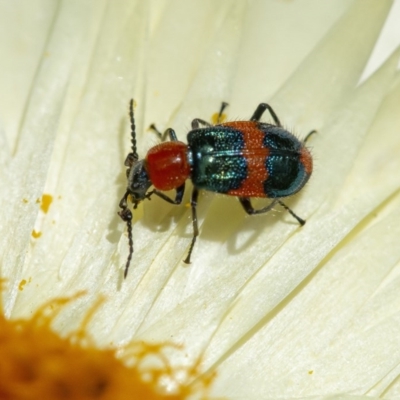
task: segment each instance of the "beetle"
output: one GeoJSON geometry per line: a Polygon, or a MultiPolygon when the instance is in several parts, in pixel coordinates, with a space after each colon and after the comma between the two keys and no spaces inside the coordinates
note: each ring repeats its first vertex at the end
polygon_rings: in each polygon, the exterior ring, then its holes
{"type": "Polygon", "coordinates": [[[312,155],[305,145],[307,139],[316,131],[311,131],[302,142],[283,127],[278,117],[270,105],[265,103],[260,103],[249,120],[221,123],[223,112],[228,104],[223,102],[215,126],[199,118],[192,120],[192,129],[187,136],[187,144],[178,140],[175,131],[170,127],[162,135],[153,124],[150,128],[156,131],[162,138],[162,142],[150,149],[144,159],[140,159],[137,152],[136,131],[132,99],[129,106],[129,112],[131,128],[131,151],[127,156],[125,161],[127,181],[126,191],[119,203],[120,210],[118,214],[127,225],[129,245],[129,254],[125,265],[124,276],[126,278],[134,250],[132,234],[132,213],[128,206],[128,197],[135,210],[140,202],[155,195],[172,204],[178,205],[182,202],[186,180],[190,179],[193,184],[191,200],[193,235],[185,263],[189,264],[192,252],[199,232],[196,210],[199,190],[205,190],[237,197],[246,213],[250,215],[266,213],[278,203],[285,209],[303,226],[306,222],[294,213],[281,199],[292,195],[300,191],[310,178],[313,167],[312,155]],[[251,198],[270,198],[273,202],[262,208],[256,209],[252,206],[251,198]],[[270,114],[275,124],[259,122],[266,109],[270,114]],[[168,197],[163,191],[176,190],[175,198],[168,197]],[[170,140],[165,142],[167,135],[170,140]]]}

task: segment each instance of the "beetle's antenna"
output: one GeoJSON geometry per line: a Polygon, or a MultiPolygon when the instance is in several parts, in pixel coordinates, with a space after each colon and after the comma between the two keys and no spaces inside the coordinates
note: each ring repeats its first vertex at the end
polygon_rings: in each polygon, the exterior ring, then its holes
{"type": "Polygon", "coordinates": [[[128,238],[129,244],[129,253],[125,267],[124,274],[124,279],[127,276],[130,264],[134,250],[133,246],[132,225],[132,217],[133,219],[132,213],[129,209],[127,203],[127,199],[129,195],[128,190],[124,195],[119,204],[119,207],[122,209],[117,213],[121,218],[127,225],[128,238]]]}
{"type": "Polygon", "coordinates": [[[125,267],[124,274],[124,279],[126,279],[128,272],[130,264],[134,250],[133,246],[132,227],[132,218],[129,219],[128,218],[126,222],[127,224],[128,238],[129,244],[129,253],[125,267]]]}
{"type": "Polygon", "coordinates": [[[131,128],[131,135],[132,151],[132,155],[135,161],[138,160],[137,148],[136,137],[136,133],[135,128],[136,130],[133,108],[134,99],[131,99],[129,105],[129,112],[131,128]]]}

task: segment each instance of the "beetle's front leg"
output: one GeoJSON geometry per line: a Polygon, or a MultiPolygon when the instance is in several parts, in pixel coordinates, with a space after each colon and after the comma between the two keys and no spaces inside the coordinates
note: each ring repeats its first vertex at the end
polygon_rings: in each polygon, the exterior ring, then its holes
{"type": "Polygon", "coordinates": [[[156,189],[153,190],[147,194],[146,193],[146,198],[150,199],[153,194],[157,195],[157,196],[171,204],[177,205],[181,204],[183,197],[185,189],[185,183],[177,188],[176,189],[176,194],[175,199],[173,199],[168,196],[162,192],[161,192],[156,189]]]}

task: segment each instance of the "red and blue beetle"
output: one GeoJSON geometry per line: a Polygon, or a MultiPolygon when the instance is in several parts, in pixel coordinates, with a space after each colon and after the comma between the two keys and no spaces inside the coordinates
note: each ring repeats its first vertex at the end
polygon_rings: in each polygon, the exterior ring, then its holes
{"type": "Polygon", "coordinates": [[[185,263],[189,263],[195,242],[199,233],[196,211],[199,189],[238,197],[243,208],[249,215],[267,213],[278,203],[283,207],[303,226],[305,221],[296,215],[281,199],[294,194],[302,189],[310,177],[313,167],[312,156],[304,144],[314,131],[308,134],[304,141],[300,141],[292,134],[283,128],[277,116],[269,104],[260,103],[249,121],[237,121],[220,123],[222,115],[227,103],[222,103],[216,126],[197,118],[192,121],[192,129],[187,136],[187,144],[178,140],[174,130],[169,127],[162,136],[153,125],[152,129],[159,133],[163,141],[150,149],[144,159],[139,159],[137,152],[133,100],[130,100],[130,113],[132,150],[127,156],[125,163],[128,182],[126,191],[119,204],[121,210],[117,213],[127,224],[129,244],[129,253],[123,277],[127,275],[133,252],[132,225],[132,213],[128,207],[128,198],[132,201],[134,210],[141,201],[155,195],[172,204],[181,204],[184,193],[186,180],[191,179],[193,186],[191,202],[193,229],[193,236],[185,263]],[[273,202],[260,209],[254,209],[251,203],[251,198],[270,198],[273,202]],[[275,124],[260,122],[260,118],[267,109],[271,115],[275,124]],[[162,191],[176,190],[175,198],[171,198],[162,191]],[[168,135],[170,141],[164,141],[168,135]]]}

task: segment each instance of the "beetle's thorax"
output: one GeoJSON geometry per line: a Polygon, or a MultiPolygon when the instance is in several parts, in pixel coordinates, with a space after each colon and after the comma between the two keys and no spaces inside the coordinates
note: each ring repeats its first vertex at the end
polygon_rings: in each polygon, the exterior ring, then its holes
{"type": "Polygon", "coordinates": [[[188,158],[188,147],[185,143],[178,141],[162,142],[149,150],[145,159],[145,166],[149,179],[156,189],[165,191],[177,188],[182,185],[190,176],[190,166],[188,158]]]}

